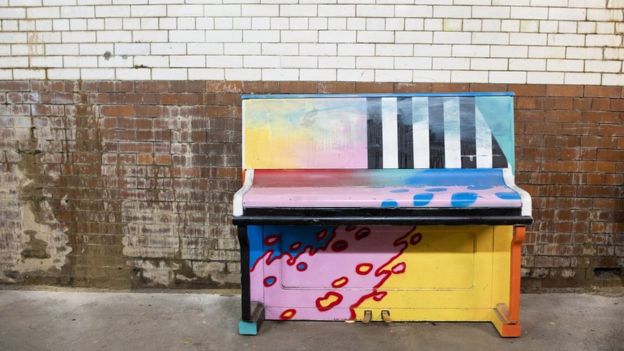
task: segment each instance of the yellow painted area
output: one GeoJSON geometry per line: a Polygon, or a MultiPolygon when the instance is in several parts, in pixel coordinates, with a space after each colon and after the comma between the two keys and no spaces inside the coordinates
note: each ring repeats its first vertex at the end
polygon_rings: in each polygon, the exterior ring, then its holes
{"type": "Polygon", "coordinates": [[[357,319],[363,319],[364,310],[373,310],[373,320],[381,320],[380,310],[390,310],[392,321],[421,321],[425,320],[446,321],[490,321],[493,315],[492,311],[498,303],[509,304],[510,248],[513,230],[512,226],[419,226],[411,235],[422,234],[422,239],[415,245],[410,244],[403,254],[387,264],[384,268],[390,270],[400,264],[405,262],[405,272],[397,274],[392,274],[377,291],[386,291],[387,295],[380,301],[369,298],[356,309],[357,319]]]}

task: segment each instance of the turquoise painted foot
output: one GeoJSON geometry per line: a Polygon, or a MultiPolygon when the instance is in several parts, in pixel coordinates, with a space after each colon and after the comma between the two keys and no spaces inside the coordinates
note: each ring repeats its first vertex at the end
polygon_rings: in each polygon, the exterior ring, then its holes
{"type": "Polygon", "coordinates": [[[257,335],[259,331],[261,325],[264,320],[265,316],[264,312],[264,308],[262,304],[253,302],[252,304],[253,312],[250,321],[243,320],[239,321],[238,330],[240,335],[257,335]]]}

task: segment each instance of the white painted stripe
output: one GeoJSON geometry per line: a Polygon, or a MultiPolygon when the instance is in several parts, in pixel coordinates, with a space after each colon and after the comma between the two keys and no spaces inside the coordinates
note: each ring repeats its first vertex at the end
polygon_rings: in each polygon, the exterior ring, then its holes
{"type": "Polygon", "coordinates": [[[475,107],[475,116],[476,138],[476,146],[477,168],[492,168],[492,138],[491,131],[479,109],[475,107]]]}
{"type": "Polygon", "coordinates": [[[234,195],[233,204],[233,216],[243,216],[243,198],[245,193],[250,190],[253,184],[254,170],[250,169],[245,171],[245,179],[242,188],[237,191],[234,195]]]}
{"type": "Polygon", "coordinates": [[[522,204],[521,213],[522,216],[532,216],[532,200],[530,194],[526,191],[522,189],[515,184],[515,177],[512,172],[511,168],[502,168],[503,174],[503,178],[506,185],[513,190],[519,193],[521,200],[522,204]]]}
{"type": "Polygon", "coordinates": [[[382,98],[382,127],[383,149],[383,168],[398,168],[398,149],[397,100],[396,96],[391,98],[382,98]]]}
{"type": "Polygon", "coordinates": [[[461,168],[461,150],[460,127],[459,98],[457,97],[445,97],[443,101],[444,111],[444,138],[445,160],[445,168],[461,168]]]}
{"type": "Polygon", "coordinates": [[[414,168],[430,168],[429,133],[429,110],[428,97],[412,97],[412,112],[413,126],[412,130],[413,136],[413,148],[414,168]]]}

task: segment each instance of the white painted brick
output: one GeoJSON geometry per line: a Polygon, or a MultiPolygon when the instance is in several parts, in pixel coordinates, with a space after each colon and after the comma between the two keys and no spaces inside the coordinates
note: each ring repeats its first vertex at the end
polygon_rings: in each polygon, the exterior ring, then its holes
{"type": "Polygon", "coordinates": [[[98,56],[64,56],[63,61],[64,67],[77,67],[79,68],[98,67],[98,56]]]}
{"type": "Polygon", "coordinates": [[[312,30],[323,30],[327,29],[327,18],[310,18],[309,21],[309,29],[312,30]]]}
{"type": "MultiPolygon", "coordinates": [[[[111,31],[97,31],[97,41],[103,43],[111,43],[128,42],[132,42],[132,32],[109,30],[111,31]]],[[[79,41],[75,40],[72,42],[90,42],[94,40],[92,39],[91,40],[87,40],[79,41]]],[[[63,32],[63,42],[68,41],[65,38],[65,34],[68,34],[63,32]]],[[[89,34],[93,35],[93,32],[84,32],[86,37],[88,33],[89,34]]]]}
{"type": "Polygon", "coordinates": [[[356,57],[356,68],[363,68],[384,69],[390,69],[394,68],[394,58],[390,57],[356,57]]]}
{"type": "Polygon", "coordinates": [[[453,45],[452,50],[452,55],[456,57],[486,57],[490,56],[490,46],[486,45],[453,45]]]}
{"type": "Polygon", "coordinates": [[[213,68],[220,68],[239,67],[243,67],[243,56],[228,56],[220,55],[218,56],[206,56],[206,67],[213,68]]]}
{"type": "Polygon", "coordinates": [[[173,42],[203,42],[207,41],[206,36],[206,32],[202,30],[173,30],[169,32],[169,40],[173,42]]]}
{"type": "MultiPolygon", "coordinates": [[[[233,29],[233,19],[231,18],[223,17],[221,18],[215,18],[214,21],[214,28],[219,30],[224,29],[233,29]]],[[[177,27],[180,28],[180,26],[177,27]]],[[[184,21],[187,22],[189,21],[184,21]]]]}
{"type": "Polygon", "coordinates": [[[261,44],[257,43],[224,43],[224,54],[229,55],[261,55],[261,44]]]}
{"type": "MultiPolygon", "coordinates": [[[[95,13],[96,17],[130,17],[130,6],[95,6],[95,13]]],[[[89,16],[79,16],[82,17],[91,17],[89,16]]]]}
{"type": "Polygon", "coordinates": [[[605,8],[607,5],[607,0],[593,0],[589,1],[585,0],[569,0],[568,5],[570,7],[592,8],[605,8]]]}
{"type": "Polygon", "coordinates": [[[87,29],[90,30],[104,30],[105,28],[105,23],[104,19],[88,19],[87,22],[87,29]]]}
{"type": "Polygon", "coordinates": [[[467,44],[471,43],[471,33],[441,32],[434,32],[433,43],[446,44],[467,44]]]}
{"type": "Polygon", "coordinates": [[[558,21],[541,20],[539,25],[539,32],[544,33],[557,33],[558,29],[558,21]]]}
{"type": "Polygon", "coordinates": [[[70,29],[73,31],[83,31],[87,30],[87,23],[86,19],[70,19],[70,29]]]}
{"type": "Polygon", "coordinates": [[[442,57],[451,56],[451,49],[452,49],[451,45],[438,45],[414,44],[414,56],[423,56],[442,57]]]}
{"type": "Polygon", "coordinates": [[[430,70],[413,70],[413,82],[430,82],[447,83],[451,81],[451,76],[450,71],[430,70]]]}
{"type": "Polygon", "coordinates": [[[385,28],[385,19],[383,18],[366,18],[366,29],[369,30],[384,30],[385,28]]]}
{"type": "Polygon", "coordinates": [[[243,4],[242,7],[242,16],[268,16],[266,17],[275,16],[279,16],[279,5],[265,4],[260,5],[258,4],[243,4]]]}
{"type": "Polygon", "coordinates": [[[603,58],[603,52],[602,48],[593,48],[571,47],[566,48],[566,58],[571,59],[595,59],[599,60],[603,58]]]}
{"type": "Polygon", "coordinates": [[[159,21],[158,28],[162,30],[167,29],[176,29],[177,27],[177,22],[175,18],[159,18],[159,21]]]}
{"type": "Polygon", "coordinates": [[[501,58],[470,58],[470,70],[504,70],[508,69],[508,64],[507,59],[501,58]]]}
{"type": "Polygon", "coordinates": [[[547,34],[527,33],[510,33],[509,43],[513,45],[546,45],[547,39],[547,34]]]}
{"type": "Polygon", "coordinates": [[[221,80],[225,79],[225,70],[220,68],[190,68],[188,71],[189,79],[194,80],[221,80]]]}
{"type": "Polygon", "coordinates": [[[357,31],[357,42],[362,43],[389,43],[394,42],[394,32],[390,31],[357,31]]]}
{"type": "Polygon", "coordinates": [[[533,58],[565,58],[566,51],[566,47],[558,47],[536,46],[534,47],[530,47],[528,57],[533,58]]]}
{"type": "Polygon", "coordinates": [[[520,22],[522,21],[516,20],[502,20],[501,23],[501,30],[505,32],[516,32],[520,31],[520,22]]]}
{"type": "MultiPolygon", "coordinates": [[[[79,55],[79,44],[45,44],[45,50],[46,54],[51,55],[79,55]]],[[[102,55],[104,51],[100,52],[97,53],[102,55]]]]}
{"type": "Polygon", "coordinates": [[[260,80],[262,76],[262,71],[259,69],[225,69],[225,80],[238,80],[253,81],[260,80]]]}
{"type": "Polygon", "coordinates": [[[374,70],[356,69],[338,69],[337,74],[337,81],[374,81],[374,70]]]}
{"type": "Polygon", "coordinates": [[[613,9],[587,9],[587,20],[592,21],[624,21],[624,14],[622,10],[618,9],[617,10],[613,9]]]}
{"type": "Polygon", "coordinates": [[[375,82],[411,82],[412,78],[411,76],[412,72],[409,70],[375,70],[375,82]]]}
{"type": "Polygon", "coordinates": [[[205,42],[241,42],[243,39],[243,31],[237,30],[215,30],[213,31],[206,31],[206,36],[205,42]]]}
{"type": "Polygon", "coordinates": [[[424,19],[420,18],[406,18],[405,21],[405,29],[408,30],[423,30],[424,28],[424,19]]]}
{"type": "Polygon", "coordinates": [[[576,33],[577,31],[577,23],[573,21],[560,21],[559,24],[559,30],[557,30],[561,33],[576,33]]]}
{"type": "Polygon", "coordinates": [[[454,69],[464,70],[468,70],[470,67],[470,59],[466,58],[435,58],[432,62],[433,69],[456,70],[454,69]]]}
{"type": "Polygon", "coordinates": [[[169,56],[161,56],[151,55],[149,56],[134,56],[134,66],[143,66],[151,68],[156,67],[169,67],[169,56]]]}
{"type": "Polygon", "coordinates": [[[36,30],[41,31],[51,31],[53,27],[52,26],[52,20],[44,19],[40,20],[36,20],[36,30]]]}
{"type": "Polygon", "coordinates": [[[566,72],[564,78],[564,84],[579,84],[596,85],[600,84],[601,78],[601,73],[578,73],[566,72]]]}
{"type": "Polygon", "coordinates": [[[619,60],[624,60],[624,48],[605,48],[604,51],[604,58],[608,60],[614,60],[612,59],[619,60]]]}
{"type": "Polygon", "coordinates": [[[521,71],[544,71],[546,68],[546,59],[509,59],[509,70],[514,71],[520,70],[521,71]]]}
{"type": "Polygon", "coordinates": [[[314,56],[280,56],[280,68],[318,68],[318,58],[314,56]]]}
{"type": "Polygon", "coordinates": [[[60,18],[60,7],[36,7],[34,8],[26,8],[27,14],[27,18],[33,19],[40,18],[60,18]]]}
{"type": "Polygon", "coordinates": [[[489,75],[487,71],[451,71],[451,82],[463,83],[467,82],[476,83],[487,83],[489,75]]]}
{"type": "MultiPolygon", "coordinates": [[[[96,37],[95,32],[78,31],[74,32],[62,32],[62,43],[90,43],[94,42],[96,37]]],[[[105,41],[103,40],[97,40],[100,41],[105,41]]],[[[125,33],[128,34],[130,33],[125,33]]],[[[128,40],[129,42],[129,37],[128,40]]]]}
{"type": "MultiPolygon", "coordinates": [[[[347,29],[347,25],[346,18],[328,18],[328,29],[333,30],[345,30],[347,29]]],[[[306,27],[304,28],[307,28],[307,24],[306,27]]]]}
{"type": "Polygon", "coordinates": [[[433,43],[433,32],[413,31],[403,31],[395,33],[395,43],[433,43]]]}
{"type": "Polygon", "coordinates": [[[362,18],[347,18],[347,29],[352,30],[362,30],[366,29],[366,19],[362,18]]]}
{"type": "Polygon", "coordinates": [[[443,22],[443,30],[446,31],[462,31],[462,20],[460,19],[444,19],[443,22]]]}
{"type": "Polygon", "coordinates": [[[394,17],[394,6],[390,5],[358,5],[356,12],[358,17],[394,17]]]}
{"type": "Polygon", "coordinates": [[[0,57],[0,67],[4,68],[21,67],[28,67],[29,62],[28,57],[25,56],[21,57],[15,56],[11,56],[13,57],[0,57]]]}
{"type": "Polygon", "coordinates": [[[578,33],[596,33],[597,28],[596,23],[597,22],[587,22],[581,21],[583,22],[577,22],[577,27],[578,33]]]}
{"type": "MultiPolygon", "coordinates": [[[[252,23],[251,18],[234,18],[232,24],[234,29],[251,29],[252,27],[252,23]]],[[[197,23],[197,28],[200,29],[212,29],[208,23],[206,22],[202,22],[202,26],[201,28],[199,23],[197,23]]],[[[281,29],[279,28],[274,28],[274,24],[275,22],[273,18],[271,21],[271,28],[274,29],[281,29]]],[[[196,19],[196,23],[198,20],[200,19],[196,19]]],[[[201,19],[204,20],[208,20],[206,19],[201,19]]]]}
{"type": "Polygon", "coordinates": [[[167,5],[167,16],[172,17],[198,17],[203,16],[204,12],[204,7],[201,5],[190,5],[187,4],[183,5],[167,5]]]}
{"type": "Polygon", "coordinates": [[[117,79],[124,80],[149,80],[151,77],[151,69],[145,68],[115,68],[117,79]]]}
{"type": "Polygon", "coordinates": [[[585,60],[585,72],[603,72],[616,73],[622,71],[622,61],[618,60],[619,61],[614,61],[592,60],[585,60]]]}
{"type": "Polygon", "coordinates": [[[529,6],[530,4],[530,0],[492,0],[492,5],[501,5],[506,6],[504,5],[519,6],[529,6]]]}
{"type": "Polygon", "coordinates": [[[243,66],[247,68],[276,68],[280,67],[280,56],[243,56],[243,66]]]}
{"type": "Polygon", "coordinates": [[[177,68],[179,69],[169,68],[155,68],[151,70],[152,72],[152,79],[161,80],[186,80],[188,76],[187,69],[183,69],[177,68]]]}
{"type": "Polygon", "coordinates": [[[31,45],[25,44],[12,44],[11,47],[11,56],[20,56],[22,55],[27,56],[31,56],[31,57],[39,55],[43,55],[45,47],[45,44],[35,44],[31,45]]]}
{"type": "Polygon", "coordinates": [[[540,21],[536,20],[524,20],[520,21],[520,31],[525,33],[538,32],[540,31],[540,21]]]}
{"type": "Polygon", "coordinates": [[[62,56],[35,56],[30,58],[30,62],[29,65],[33,67],[63,67],[63,60],[62,56]]]}
{"type": "Polygon", "coordinates": [[[132,17],[161,17],[167,15],[167,7],[163,5],[132,5],[131,8],[131,13],[132,17]]]}
{"type": "Polygon", "coordinates": [[[300,69],[299,76],[299,80],[304,81],[335,81],[337,77],[335,69],[300,69]]]}
{"type": "Polygon", "coordinates": [[[94,6],[62,6],[61,9],[61,16],[65,18],[90,18],[94,17],[95,12],[94,10],[94,6]]]}
{"type": "Polygon", "coordinates": [[[417,17],[419,18],[430,17],[433,15],[433,10],[432,6],[416,5],[396,5],[395,10],[395,17],[417,17]]]}
{"type": "Polygon", "coordinates": [[[510,17],[517,19],[548,19],[548,7],[531,7],[512,7],[510,17]]]}
{"type": "Polygon", "coordinates": [[[355,16],[355,5],[318,5],[318,16],[327,17],[341,16],[342,17],[351,17],[355,16]]]}
{"type": "Polygon", "coordinates": [[[243,42],[280,42],[280,32],[272,30],[247,30],[243,32],[243,42]]]}
{"type": "Polygon", "coordinates": [[[13,69],[13,79],[19,80],[22,79],[45,79],[45,75],[46,71],[42,69],[13,69]]]}
{"type": "Polygon", "coordinates": [[[317,5],[280,5],[280,16],[291,17],[312,17],[317,16],[317,5]]]}
{"type": "Polygon", "coordinates": [[[610,22],[606,23],[602,22],[601,23],[597,23],[596,30],[597,34],[613,34],[616,32],[615,29],[615,23],[610,22]]]}
{"type": "MultiPolygon", "coordinates": [[[[510,34],[506,33],[487,33],[481,32],[483,33],[472,33],[472,44],[488,44],[505,45],[509,44],[510,40],[510,34]]],[[[511,35],[518,34],[516,33],[512,33],[511,35]]]]}
{"type": "Polygon", "coordinates": [[[13,78],[13,73],[12,69],[0,69],[0,79],[7,80],[12,80],[13,78]]]}
{"type": "MultiPolygon", "coordinates": [[[[433,6],[433,17],[450,18],[471,18],[471,6],[433,6]]],[[[477,17],[479,16],[474,16],[477,17]]]]}
{"type": "Polygon", "coordinates": [[[210,55],[219,55],[224,53],[224,47],[222,43],[189,43],[185,46],[187,46],[187,53],[191,55],[203,54],[210,55]]]}
{"type": "Polygon", "coordinates": [[[599,35],[601,34],[596,35],[588,34],[586,37],[586,46],[607,46],[616,47],[622,45],[622,36],[618,35],[599,35]]]}
{"type": "Polygon", "coordinates": [[[105,18],[105,29],[108,30],[119,30],[123,28],[123,22],[121,18],[105,18]]]}
{"type": "Polygon", "coordinates": [[[412,56],[413,52],[413,45],[405,44],[376,44],[375,47],[375,56],[412,56]]]}
{"type": "Polygon", "coordinates": [[[186,45],[183,43],[152,43],[151,46],[151,53],[157,55],[175,55],[186,54],[186,45]]]}
{"type": "Polygon", "coordinates": [[[5,31],[18,31],[19,29],[18,21],[16,20],[4,20],[0,23],[2,24],[2,29],[5,31]]]}
{"type": "Polygon", "coordinates": [[[273,55],[299,55],[299,45],[295,44],[287,43],[262,43],[259,52],[255,53],[250,53],[252,54],[273,55]]]}
{"type": "Polygon", "coordinates": [[[584,46],[585,42],[585,35],[575,34],[548,34],[548,45],[553,46],[584,46]]]}
{"type": "Polygon", "coordinates": [[[313,43],[318,41],[318,35],[317,31],[309,30],[292,30],[290,31],[281,31],[281,41],[287,43],[295,42],[300,43],[313,43]]]}
{"type": "Polygon", "coordinates": [[[482,21],[482,30],[486,32],[499,32],[500,30],[501,24],[501,20],[495,19],[485,19],[483,20],[482,21]]]}
{"type": "Polygon", "coordinates": [[[343,56],[375,56],[375,44],[338,44],[338,55],[343,56]]]}
{"type": "Polygon", "coordinates": [[[112,56],[108,59],[104,57],[98,57],[98,67],[133,67],[133,58],[130,56],[120,55],[122,56],[112,56]]]}
{"type": "Polygon", "coordinates": [[[337,44],[307,44],[303,43],[299,45],[299,53],[302,55],[319,55],[332,56],[336,55],[338,51],[337,48],[337,44]]]}
{"type": "Polygon", "coordinates": [[[3,44],[5,45],[0,45],[0,56],[11,56],[11,46],[7,44],[3,44]]]}
{"type": "Polygon", "coordinates": [[[442,31],[443,29],[443,19],[437,18],[426,18],[424,22],[424,30],[429,31],[442,31]]]}
{"type": "Polygon", "coordinates": [[[416,69],[420,70],[425,69],[432,69],[432,57],[396,57],[394,61],[394,67],[397,69],[416,69]]]}
{"type": "Polygon", "coordinates": [[[603,74],[602,77],[602,84],[605,85],[610,85],[623,86],[624,84],[624,74],[603,74]]]}
{"type": "Polygon", "coordinates": [[[80,73],[81,79],[87,80],[94,79],[92,80],[107,79],[115,79],[115,71],[108,68],[104,69],[100,68],[81,68],[80,73]]]}
{"type": "Polygon", "coordinates": [[[564,80],[564,73],[558,72],[527,72],[527,84],[563,84],[564,80]]]}
{"type": "Polygon", "coordinates": [[[299,78],[299,69],[262,69],[262,79],[272,81],[297,81],[299,78]]]}
{"type": "Polygon", "coordinates": [[[299,30],[304,30],[308,29],[308,22],[309,24],[308,18],[304,17],[295,17],[289,19],[289,24],[288,29],[299,30]]]}
{"type": "Polygon", "coordinates": [[[153,30],[151,31],[133,31],[132,34],[133,41],[138,43],[161,42],[168,42],[168,31],[163,31],[153,30]]]}
{"type": "Polygon", "coordinates": [[[215,5],[211,4],[209,5],[205,5],[204,10],[204,15],[211,17],[236,17],[241,15],[241,5],[215,5]]]}
{"type": "Polygon", "coordinates": [[[319,42],[324,43],[322,42],[327,42],[342,43],[340,42],[350,43],[355,42],[356,36],[356,31],[319,31],[319,42]]]}
{"type": "Polygon", "coordinates": [[[0,32],[0,43],[25,43],[26,41],[26,33],[16,33],[4,32],[0,32]]]}
{"type": "Polygon", "coordinates": [[[26,10],[23,8],[14,8],[0,7],[0,18],[4,20],[9,19],[13,19],[26,18],[26,10]]]}
{"type": "Polygon", "coordinates": [[[501,83],[522,84],[526,84],[526,72],[520,72],[498,71],[489,71],[489,83],[501,83]]]}
{"type": "Polygon", "coordinates": [[[562,71],[567,72],[571,71],[582,72],[583,70],[584,64],[583,60],[573,60],[551,59],[547,59],[547,71],[562,71]]]}
{"type": "Polygon", "coordinates": [[[342,56],[338,57],[319,57],[319,63],[318,61],[319,68],[355,68],[355,57],[351,56],[347,57],[348,56],[342,56]]]}
{"type": "Polygon", "coordinates": [[[476,17],[483,18],[510,18],[510,7],[506,6],[473,6],[472,11],[476,17]]]}
{"type": "Polygon", "coordinates": [[[115,46],[115,55],[150,55],[150,44],[130,43],[116,43],[115,46]]]}
{"type": "Polygon", "coordinates": [[[206,67],[206,61],[205,56],[192,56],[187,55],[183,56],[170,56],[170,67],[206,67]]]}
{"type": "Polygon", "coordinates": [[[585,20],[586,16],[586,9],[572,8],[563,8],[549,7],[549,14],[547,18],[557,20],[585,20]]]}
{"type": "Polygon", "coordinates": [[[47,70],[47,78],[55,80],[75,80],[80,79],[80,70],[76,68],[54,68],[47,70]]]}

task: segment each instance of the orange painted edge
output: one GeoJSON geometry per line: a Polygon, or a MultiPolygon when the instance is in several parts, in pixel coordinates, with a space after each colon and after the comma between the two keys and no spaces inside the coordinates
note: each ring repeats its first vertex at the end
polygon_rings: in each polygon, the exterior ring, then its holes
{"type": "Polygon", "coordinates": [[[522,332],[521,328],[521,324],[519,322],[516,324],[504,324],[502,325],[502,329],[500,331],[500,335],[503,337],[520,337],[522,332]]]}
{"type": "Polygon", "coordinates": [[[511,246],[511,263],[510,286],[509,311],[508,318],[511,324],[519,323],[520,301],[521,268],[522,244],[525,238],[526,227],[518,226],[514,228],[511,246]]]}

